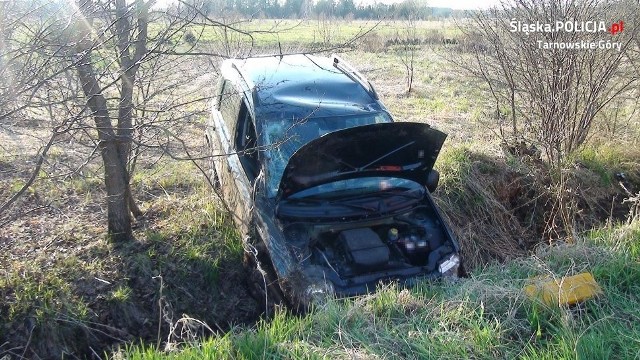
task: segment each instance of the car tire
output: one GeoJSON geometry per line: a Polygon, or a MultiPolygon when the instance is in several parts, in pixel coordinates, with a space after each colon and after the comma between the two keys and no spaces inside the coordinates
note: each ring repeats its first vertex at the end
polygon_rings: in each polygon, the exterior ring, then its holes
{"type": "Polygon", "coordinates": [[[243,259],[243,264],[247,273],[248,290],[251,295],[261,306],[265,315],[270,318],[278,307],[287,305],[287,303],[268,255],[264,244],[261,240],[252,245],[258,255],[254,255],[253,250],[244,252],[243,259]]]}

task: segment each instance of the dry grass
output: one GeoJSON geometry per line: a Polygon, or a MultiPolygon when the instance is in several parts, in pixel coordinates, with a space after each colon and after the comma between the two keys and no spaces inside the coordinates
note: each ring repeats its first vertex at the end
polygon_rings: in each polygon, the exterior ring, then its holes
{"type": "Polygon", "coordinates": [[[461,244],[466,266],[470,270],[493,261],[503,261],[523,255],[535,240],[531,236],[535,233],[525,219],[519,219],[517,211],[519,205],[529,207],[533,204],[523,203],[523,180],[527,175],[507,165],[504,158],[488,156],[465,147],[447,149],[442,155],[438,168],[443,179],[440,188],[435,194],[439,205],[448,218],[461,244]]]}

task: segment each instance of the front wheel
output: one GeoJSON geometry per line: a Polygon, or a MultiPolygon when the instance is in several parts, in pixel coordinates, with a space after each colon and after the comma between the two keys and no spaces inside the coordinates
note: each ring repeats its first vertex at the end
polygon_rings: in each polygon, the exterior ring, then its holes
{"type": "Polygon", "coordinates": [[[286,304],[284,295],[279,285],[278,279],[273,268],[267,252],[266,247],[263,242],[259,240],[257,244],[248,244],[243,257],[243,264],[248,273],[247,280],[250,293],[263,307],[264,312],[268,318],[273,315],[275,309],[279,306],[286,304]]]}

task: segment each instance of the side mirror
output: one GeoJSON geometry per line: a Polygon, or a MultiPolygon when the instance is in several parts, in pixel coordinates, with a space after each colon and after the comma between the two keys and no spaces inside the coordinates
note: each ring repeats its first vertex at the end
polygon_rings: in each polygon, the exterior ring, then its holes
{"type": "Polygon", "coordinates": [[[426,183],[426,186],[429,191],[430,192],[434,192],[436,189],[439,183],[439,172],[435,170],[431,170],[428,175],[426,183]]]}

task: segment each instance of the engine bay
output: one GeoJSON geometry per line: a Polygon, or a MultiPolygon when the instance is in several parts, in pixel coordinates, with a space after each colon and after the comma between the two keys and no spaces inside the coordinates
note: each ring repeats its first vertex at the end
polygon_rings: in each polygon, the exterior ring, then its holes
{"type": "Polygon", "coordinates": [[[401,269],[420,268],[427,273],[435,270],[444,256],[452,252],[453,248],[443,225],[429,208],[422,207],[405,214],[398,215],[377,221],[333,224],[292,224],[285,230],[290,246],[298,260],[309,265],[317,265],[334,272],[343,280],[366,273],[401,269]]]}

